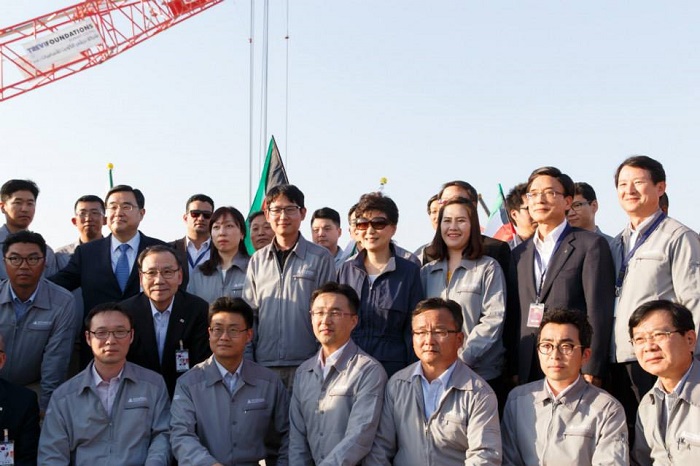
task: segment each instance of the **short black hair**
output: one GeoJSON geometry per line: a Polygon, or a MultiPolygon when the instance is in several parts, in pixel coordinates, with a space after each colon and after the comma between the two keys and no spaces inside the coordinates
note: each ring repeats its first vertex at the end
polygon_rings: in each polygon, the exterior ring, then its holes
{"type": "Polygon", "coordinates": [[[264,212],[261,210],[259,211],[255,211],[251,213],[248,217],[248,223],[252,223],[254,219],[255,219],[260,216],[264,216],[264,212]]]}
{"type": "Polygon", "coordinates": [[[84,320],[84,323],[86,330],[90,330],[91,322],[94,316],[101,313],[108,312],[118,312],[124,315],[128,319],[130,328],[133,329],[134,325],[132,315],[123,307],[119,303],[115,302],[105,302],[97,305],[90,310],[84,320]]]}
{"type": "Polygon", "coordinates": [[[11,179],[4,183],[0,189],[0,200],[5,201],[11,197],[15,192],[20,191],[27,191],[31,192],[35,200],[38,198],[39,190],[37,184],[31,180],[11,179]]]}
{"type": "Polygon", "coordinates": [[[356,218],[363,216],[365,212],[372,211],[378,211],[384,213],[390,223],[395,225],[398,224],[399,216],[398,207],[392,199],[379,192],[373,192],[362,195],[359,201],[355,212],[356,218]]]}
{"type": "Polygon", "coordinates": [[[268,190],[265,197],[265,204],[268,209],[269,205],[281,196],[287,197],[287,199],[301,208],[305,208],[304,201],[304,195],[301,190],[294,185],[288,184],[283,184],[272,187],[268,190]]]}
{"type": "Polygon", "coordinates": [[[635,155],[626,159],[620,164],[616,170],[614,178],[616,188],[617,186],[620,172],[625,166],[629,166],[646,170],[649,174],[653,183],[655,184],[666,181],[666,175],[662,164],[654,159],[644,155],[635,155]]]}
{"type": "Polygon", "coordinates": [[[574,195],[581,195],[589,203],[597,200],[596,192],[593,187],[589,184],[585,182],[576,182],[574,185],[574,195]]]}
{"type": "Polygon", "coordinates": [[[26,230],[24,230],[8,235],[2,246],[2,252],[4,257],[6,255],[11,245],[18,243],[29,243],[38,245],[42,255],[46,258],[47,245],[42,235],[38,233],[26,230]]]}
{"type": "Polygon", "coordinates": [[[336,282],[327,282],[312,293],[310,302],[313,303],[319,295],[329,293],[342,295],[346,297],[349,303],[351,310],[356,315],[360,306],[360,300],[355,290],[351,286],[344,284],[340,284],[336,282]]]}
{"type": "Polygon", "coordinates": [[[545,167],[541,167],[533,171],[529,177],[527,183],[527,191],[529,192],[531,186],[535,179],[541,176],[549,176],[557,179],[564,189],[564,197],[574,197],[574,182],[569,176],[563,173],[556,167],[547,166],[545,167]]]}
{"type": "Polygon", "coordinates": [[[105,197],[105,204],[107,204],[111,195],[120,192],[131,192],[134,196],[136,200],[139,209],[145,209],[145,198],[143,194],[139,189],[133,188],[128,185],[116,185],[110,189],[107,193],[105,197]]]}
{"type": "Polygon", "coordinates": [[[527,204],[526,200],[522,199],[526,196],[527,190],[527,183],[519,183],[512,188],[508,193],[506,197],[506,208],[509,212],[513,210],[519,210],[522,206],[527,204]]]}
{"type": "Polygon", "coordinates": [[[204,194],[195,194],[191,196],[190,196],[186,202],[185,211],[187,214],[189,211],[189,206],[191,203],[196,201],[209,203],[212,207],[213,210],[216,207],[212,198],[204,194]]]}
{"type": "Polygon", "coordinates": [[[457,330],[461,331],[464,323],[464,319],[461,307],[458,303],[452,300],[436,297],[428,298],[419,302],[412,313],[412,319],[426,311],[444,309],[450,312],[453,318],[457,330]]]}
{"type": "Polygon", "coordinates": [[[221,312],[233,313],[241,315],[244,319],[247,328],[253,328],[254,322],[254,317],[253,310],[247,302],[241,298],[237,297],[233,298],[228,296],[223,296],[218,298],[210,304],[208,315],[208,322],[211,326],[211,321],[213,316],[221,312]]]}
{"type": "Polygon", "coordinates": [[[538,330],[537,341],[539,342],[541,332],[545,325],[550,323],[555,324],[570,324],[578,329],[580,343],[583,348],[590,348],[593,331],[586,314],[583,312],[575,309],[557,308],[546,309],[538,330]]]}
{"type": "Polygon", "coordinates": [[[443,184],[438,194],[439,198],[442,198],[442,195],[445,189],[452,186],[456,186],[466,191],[470,197],[466,198],[472,202],[478,202],[478,193],[476,189],[470,184],[464,181],[459,180],[455,180],[443,184]]]}
{"type": "Polygon", "coordinates": [[[147,247],[143,250],[139,254],[137,258],[137,263],[139,270],[141,270],[142,264],[146,257],[153,254],[165,252],[171,254],[175,258],[178,268],[182,268],[182,264],[175,250],[171,247],[165,244],[158,244],[147,247]]]}
{"type": "Polygon", "coordinates": [[[340,228],[341,224],[340,215],[337,211],[329,207],[323,207],[314,211],[311,220],[311,225],[315,219],[327,219],[332,221],[336,226],[340,228]]]}
{"type": "Polygon", "coordinates": [[[105,210],[105,205],[103,200],[99,196],[93,195],[83,195],[77,199],[74,205],[74,212],[77,208],[78,204],[82,202],[87,203],[99,203],[101,209],[104,214],[105,210]]]}
{"type": "MultiPolygon", "coordinates": [[[[238,245],[237,255],[241,255],[247,258],[248,254],[245,244],[245,239],[247,235],[247,228],[243,215],[239,210],[232,206],[223,206],[216,209],[212,214],[209,225],[209,232],[210,236],[215,223],[227,215],[230,215],[241,232],[241,238],[238,245]]],[[[216,246],[212,244],[210,251],[210,258],[199,266],[199,270],[206,276],[211,276],[218,272],[218,267],[222,262],[222,258],[216,246]]]]}
{"type": "Polygon", "coordinates": [[[654,300],[641,304],[632,314],[628,322],[630,338],[633,338],[633,329],[638,326],[645,317],[652,312],[657,311],[667,312],[671,316],[673,327],[683,336],[688,330],[695,330],[695,327],[692,314],[689,309],[682,305],[668,300],[654,300]]]}
{"type": "Polygon", "coordinates": [[[435,194],[429,198],[427,204],[427,212],[430,216],[431,212],[431,207],[432,203],[440,200],[438,194],[435,194]]]}
{"type": "Polygon", "coordinates": [[[353,213],[354,214],[356,215],[356,211],[358,206],[358,203],[356,203],[352,205],[348,211],[348,222],[351,227],[353,223],[352,220],[353,213]]]}

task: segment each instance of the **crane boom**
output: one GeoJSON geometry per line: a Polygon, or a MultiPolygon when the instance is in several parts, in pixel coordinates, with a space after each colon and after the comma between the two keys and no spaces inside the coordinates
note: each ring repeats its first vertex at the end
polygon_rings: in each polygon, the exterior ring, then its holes
{"type": "Polygon", "coordinates": [[[0,102],[22,94],[64,78],[101,63],[164,31],[169,28],[222,2],[224,0],[88,0],[6,28],[0,28],[0,102]]]}

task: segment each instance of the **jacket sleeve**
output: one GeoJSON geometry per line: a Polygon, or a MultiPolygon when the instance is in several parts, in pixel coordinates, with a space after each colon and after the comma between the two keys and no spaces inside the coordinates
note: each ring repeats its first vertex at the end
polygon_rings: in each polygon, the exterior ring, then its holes
{"type": "Polygon", "coordinates": [[[618,464],[622,465],[629,464],[629,444],[626,417],[623,407],[618,403],[611,400],[603,409],[603,417],[599,435],[593,455],[591,464],[618,464]]]}
{"type": "Polygon", "coordinates": [[[411,318],[412,313],[418,303],[424,299],[424,291],[421,280],[420,271],[420,267],[415,266],[412,270],[409,291],[410,294],[408,302],[409,308],[407,311],[408,318],[406,320],[404,331],[404,340],[408,355],[407,353],[406,366],[418,360],[413,349],[413,344],[411,318]]]}
{"type": "Polygon", "coordinates": [[[273,415],[268,433],[265,439],[265,445],[267,453],[265,464],[269,466],[287,466],[291,464],[289,460],[289,440],[290,430],[289,426],[290,422],[289,416],[290,408],[289,394],[286,388],[280,379],[277,379],[276,393],[275,396],[276,400],[273,415]]]}
{"type": "Polygon", "coordinates": [[[482,300],[479,321],[466,337],[465,350],[462,356],[466,364],[471,366],[474,362],[479,360],[489,349],[501,339],[505,316],[505,281],[499,265],[494,261],[489,261],[481,278],[482,284],[482,300]]]}
{"type": "Polygon", "coordinates": [[[182,378],[177,382],[171,408],[170,430],[170,439],[173,453],[180,466],[211,465],[218,462],[201,443],[196,432],[196,415],[194,405],[190,391],[190,387],[186,384],[181,383],[182,378]]]}
{"type": "Polygon", "coordinates": [[[49,276],[47,275],[49,280],[70,291],[73,291],[81,286],[82,252],[82,245],[77,247],[66,267],[54,274],[49,276]]]}
{"type": "Polygon", "coordinates": [[[157,389],[154,394],[156,398],[153,408],[153,416],[151,420],[151,439],[146,460],[143,466],[154,466],[171,465],[170,432],[170,403],[167,389],[164,380],[159,379],[157,389]]]}
{"type": "MultiPolygon", "coordinates": [[[[671,269],[674,292],[676,296],[676,301],[682,304],[691,311],[695,325],[696,333],[700,333],[700,237],[693,231],[686,231],[671,243],[671,269]]],[[[700,347],[700,341],[696,346],[696,355],[700,347]]]]}
{"type": "Polygon", "coordinates": [[[631,455],[631,464],[635,466],[652,466],[653,462],[651,456],[651,448],[645,434],[644,427],[640,414],[642,414],[638,410],[635,426],[635,437],[631,455]]]}
{"type": "Polygon", "coordinates": [[[498,414],[498,404],[495,394],[487,386],[481,390],[473,393],[473,398],[470,402],[471,406],[469,421],[467,425],[467,442],[469,446],[466,452],[465,465],[488,465],[499,466],[502,461],[502,445],[498,414]]]}
{"type": "Polygon", "coordinates": [[[74,314],[74,296],[62,292],[60,300],[50,294],[51,307],[57,307],[54,325],[44,350],[41,366],[41,378],[40,385],[41,389],[40,406],[41,411],[46,410],[52,393],[59,385],[65,381],[73,348],[73,344],[76,332],[74,314]]]}
{"type": "Polygon", "coordinates": [[[613,315],[615,295],[615,274],[613,261],[609,245],[603,237],[596,235],[595,242],[591,244],[584,258],[582,275],[583,279],[583,289],[586,302],[587,315],[593,329],[590,360],[582,369],[583,373],[599,377],[603,377],[609,356],[609,352],[613,322],[613,315]]]}
{"type": "MultiPolygon", "coordinates": [[[[354,401],[342,441],[335,446],[319,466],[352,466],[358,464],[370,452],[380,420],[384,398],[384,393],[387,377],[383,368],[379,363],[365,367],[358,389],[354,396],[354,401]]],[[[295,465],[298,463],[290,462],[295,465]]]]}
{"type": "Polygon", "coordinates": [[[392,396],[390,386],[387,385],[384,397],[384,401],[378,428],[369,453],[361,464],[364,466],[391,466],[397,450],[397,436],[395,422],[392,396]]]}
{"type": "Polygon", "coordinates": [[[46,411],[40,435],[37,463],[43,466],[68,466],[71,462],[71,449],[68,429],[64,413],[54,397],[52,398],[46,411]]]}
{"type": "Polygon", "coordinates": [[[301,404],[298,396],[303,384],[299,370],[297,370],[294,382],[294,387],[298,389],[293,391],[290,403],[289,443],[289,463],[296,466],[315,466],[307,438],[307,432],[306,425],[301,408],[301,404]]]}
{"type": "Polygon", "coordinates": [[[503,466],[520,465],[524,463],[519,453],[517,436],[517,432],[515,428],[515,420],[517,416],[517,403],[514,397],[509,396],[504,409],[501,425],[503,456],[503,466]]]}

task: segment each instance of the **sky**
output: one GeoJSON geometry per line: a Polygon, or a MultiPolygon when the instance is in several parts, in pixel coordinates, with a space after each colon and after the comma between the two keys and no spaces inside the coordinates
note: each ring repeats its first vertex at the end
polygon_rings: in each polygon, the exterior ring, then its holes
{"type": "MultiPolygon", "coordinates": [[[[345,214],[361,194],[378,189],[382,176],[389,180],[384,189],[400,209],[396,241],[411,250],[433,238],[425,204],[444,182],[460,178],[473,184],[491,206],[496,201],[499,182],[506,191],[540,166],[551,165],[596,189],[600,206],[597,222],[604,232],[615,236],[627,220],[617,201],[613,177],[619,163],[632,154],[646,154],[659,160],[666,168],[671,215],[695,230],[700,229],[693,189],[700,171],[697,154],[700,143],[700,63],[697,1],[655,2],[435,1],[396,0],[331,2],[324,0],[270,1],[267,135],[261,132],[262,1],[255,2],[254,118],[254,164],[249,164],[250,106],[250,1],[227,0],[102,64],[0,104],[0,179],[31,178],[41,187],[33,229],[43,234],[54,248],[73,241],[78,236],[70,220],[75,199],[84,194],[105,194],[108,185],[106,164],[114,163],[114,181],[140,188],[146,196],[146,214],[140,230],[167,241],[184,236],[185,199],[198,191],[211,195],[218,206],[231,205],[248,214],[250,169],[257,185],[260,158],[272,134],[278,142],[291,181],[305,193],[308,212],[302,232],[309,238],[311,211],[327,205],[341,212],[344,245],[349,239],[345,214]]],[[[0,1],[0,29],[72,4],[62,0],[0,1]]]]}

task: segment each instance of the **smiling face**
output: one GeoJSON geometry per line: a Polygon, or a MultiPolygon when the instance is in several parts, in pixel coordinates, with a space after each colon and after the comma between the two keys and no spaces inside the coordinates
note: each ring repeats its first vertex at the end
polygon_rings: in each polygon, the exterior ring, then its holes
{"type": "Polygon", "coordinates": [[[211,318],[209,329],[209,340],[210,348],[217,360],[223,364],[234,363],[241,360],[245,351],[246,345],[253,339],[253,330],[247,327],[243,315],[232,312],[221,311],[215,313],[211,318]],[[235,337],[229,335],[230,330],[235,335],[235,337]],[[215,332],[221,336],[214,336],[215,332]]]}
{"type": "Polygon", "coordinates": [[[646,336],[659,332],[673,332],[663,341],[656,342],[648,340],[643,344],[634,346],[635,354],[640,365],[647,372],[655,376],[672,380],[679,381],[690,366],[697,338],[694,330],[686,331],[683,335],[676,331],[670,313],[662,310],[649,312],[632,331],[633,337],[646,336]]]}
{"type": "Polygon", "coordinates": [[[15,232],[27,229],[31,223],[35,214],[36,202],[35,198],[32,192],[24,190],[13,192],[6,200],[0,202],[0,208],[5,216],[8,228],[11,232],[15,232]]]}
{"type": "Polygon", "coordinates": [[[564,195],[564,187],[556,178],[546,175],[542,175],[536,177],[532,182],[528,191],[531,196],[528,200],[528,206],[530,215],[533,221],[540,225],[548,226],[550,228],[556,227],[564,221],[566,217],[566,213],[570,208],[573,197],[564,195]]]}
{"type": "Polygon", "coordinates": [[[170,252],[165,251],[149,253],[142,261],[140,273],[141,285],[145,294],[159,311],[165,311],[170,304],[182,281],[182,271],[174,254],[170,252]]]}
{"type": "Polygon", "coordinates": [[[135,195],[129,191],[111,193],[106,203],[107,213],[107,224],[113,235],[122,242],[126,242],[136,235],[139,225],[145,214],[145,209],[139,209],[135,195]]]}
{"type": "Polygon", "coordinates": [[[324,355],[328,356],[341,347],[349,340],[352,331],[358,323],[358,317],[356,313],[352,312],[349,301],[344,295],[337,293],[323,293],[318,295],[312,304],[312,323],[314,334],[323,347],[324,355]],[[331,315],[333,313],[340,314],[335,317],[331,315]]]}
{"type": "Polygon", "coordinates": [[[624,166],[620,171],[618,178],[617,188],[618,200],[624,211],[632,218],[644,219],[654,214],[659,208],[659,198],[665,191],[666,183],[662,181],[658,183],[654,184],[648,171],[644,169],[630,166],[624,166]]]}
{"type": "Polygon", "coordinates": [[[380,211],[365,211],[361,216],[356,218],[356,222],[370,221],[365,231],[360,230],[358,231],[361,236],[361,243],[364,249],[375,253],[388,250],[390,246],[392,238],[396,232],[396,225],[392,224],[387,224],[381,229],[376,228],[371,225],[371,221],[377,221],[380,223],[384,223],[388,222],[386,214],[380,211]]]}
{"type": "Polygon", "coordinates": [[[243,236],[239,226],[230,214],[224,214],[215,221],[212,225],[211,233],[212,237],[212,241],[217,250],[224,253],[236,253],[238,250],[240,242],[243,236]]]}
{"type": "Polygon", "coordinates": [[[82,201],[77,203],[74,216],[72,222],[78,230],[82,241],[86,242],[102,237],[102,228],[106,223],[106,217],[99,202],[84,202],[82,201]]]}
{"type": "Polygon", "coordinates": [[[449,204],[444,207],[441,225],[440,225],[442,237],[448,249],[454,251],[463,251],[466,247],[469,241],[471,224],[466,206],[459,204],[449,204]]]}
{"type": "Polygon", "coordinates": [[[275,235],[281,239],[291,239],[296,238],[300,228],[301,222],[305,219],[306,209],[301,208],[291,201],[284,195],[281,195],[271,202],[265,212],[266,217],[275,235]]]}

